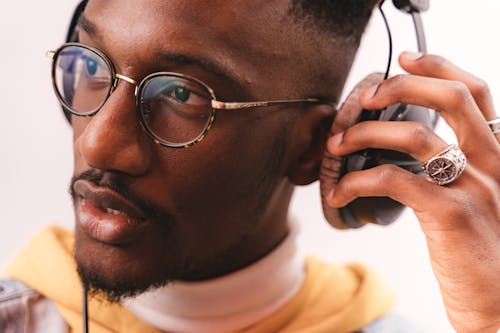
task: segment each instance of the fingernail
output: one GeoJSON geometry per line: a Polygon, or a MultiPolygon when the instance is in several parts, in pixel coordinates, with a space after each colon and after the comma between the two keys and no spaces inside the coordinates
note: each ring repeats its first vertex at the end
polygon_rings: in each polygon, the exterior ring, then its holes
{"type": "Polygon", "coordinates": [[[333,146],[339,146],[341,143],[344,132],[340,132],[342,133],[338,133],[330,138],[329,140],[329,144],[333,146]]]}
{"type": "Polygon", "coordinates": [[[403,54],[403,56],[407,59],[412,61],[416,61],[420,59],[425,56],[425,53],[419,52],[404,51],[403,54]]]}

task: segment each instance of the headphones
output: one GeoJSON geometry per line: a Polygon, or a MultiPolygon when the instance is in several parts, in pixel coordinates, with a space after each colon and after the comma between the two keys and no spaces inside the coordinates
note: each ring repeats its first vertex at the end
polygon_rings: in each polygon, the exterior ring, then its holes
{"type": "MultiPolygon", "coordinates": [[[[325,155],[321,165],[320,178],[320,187],[324,216],[331,225],[338,229],[359,228],[369,223],[380,225],[387,225],[393,223],[401,214],[406,206],[388,197],[359,197],[345,207],[338,209],[331,208],[326,203],[326,194],[337,185],[342,176],[350,172],[363,170],[385,164],[394,164],[415,174],[422,174],[423,170],[421,163],[410,156],[396,151],[377,149],[367,149],[344,157],[334,156],[325,151],[325,155]]],[[[382,110],[363,110],[358,114],[346,114],[338,113],[332,127],[332,134],[345,130],[357,123],[370,120],[387,121],[413,121],[419,122],[435,130],[439,116],[437,112],[417,105],[399,104],[393,104],[382,110]]],[[[425,11],[429,8],[429,0],[393,0],[393,4],[400,10],[412,16],[416,32],[418,47],[419,52],[426,52],[426,44],[420,12],[425,11]]],[[[383,1],[379,5],[379,9],[387,29],[389,40],[389,58],[384,80],[388,78],[392,56],[392,37],[387,20],[382,9],[383,1]]]]}
{"type": "MultiPolygon", "coordinates": [[[[408,155],[394,151],[379,149],[368,149],[343,157],[334,156],[326,152],[321,165],[320,176],[320,185],[324,216],[331,225],[339,229],[358,228],[370,223],[381,225],[387,225],[395,221],[402,212],[405,206],[387,197],[369,197],[359,198],[341,209],[333,209],[326,204],[326,195],[346,173],[367,169],[384,164],[394,164],[416,174],[422,173],[422,164],[408,155]]],[[[338,113],[332,127],[333,134],[335,134],[336,123],[341,122],[340,130],[344,130],[359,122],[368,120],[389,121],[416,121],[434,129],[439,118],[438,113],[420,106],[403,104],[394,104],[382,110],[362,110],[357,114],[346,114],[338,113]]],[[[393,0],[393,4],[402,11],[412,15],[416,32],[419,52],[426,52],[425,38],[420,13],[429,9],[429,0],[393,0]]],[[[87,4],[87,0],[82,0],[75,9],[66,36],[66,42],[78,42],[78,21],[87,4]]],[[[389,58],[384,80],[388,78],[392,56],[392,38],[388,23],[381,7],[385,0],[379,2],[379,9],[387,29],[389,40],[389,58]]],[[[83,332],[88,332],[87,290],[84,286],[82,299],[83,323],[83,332]]],[[[71,123],[71,115],[69,111],[62,107],[66,119],[71,123]]]]}
{"type": "MultiPolygon", "coordinates": [[[[340,209],[333,209],[326,204],[326,195],[338,182],[342,176],[349,172],[367,169],[384,164],[394,164],[416,174],[422,173],[421,163],[408,155],[394,151],[378,149],[366,149],[366,150],[344,157],[331,156],[327,151],[321,165],[320,178],[320,186],[324,216],[331,225],[339,229],[358,228],[370,223],[381,225],[387,225],[396,220],[405,208],[402,204],[386,197],[368,197],[358,198],[348,205],[340,209]]],[[[373,120],[386,121],[417,121],[433,129],[435,128],[439,117],[438,113],[420,106],[403,104],[394,104],[383,110],[363,110],[358,114],[338,114],[333,125],[334,130],[337,122],[343,122],[342,131],[361,121],[373,120]]],[[[429,0],[392,0],[395,7],[402,11],[411,15],[414,23],[419,51],[426,52],[426,43],[420,13],[429,9],[429,0]]],[[[78,42],[78,31],[77,27],[78,21],[87,4],[87,0],[83,0],[79,3],[74,12],[66,36],[66,42],[78,42]]],[[[392,56],[392,38],[388,23],[383,11],[382,6],[385,0],[381,0],[378,6],[386,27],[389,39],[389,58],[384,80],[388,78],[392,56]]],[[[71,124],[71,113],[62,106],[66,118],[71,124]]]]}

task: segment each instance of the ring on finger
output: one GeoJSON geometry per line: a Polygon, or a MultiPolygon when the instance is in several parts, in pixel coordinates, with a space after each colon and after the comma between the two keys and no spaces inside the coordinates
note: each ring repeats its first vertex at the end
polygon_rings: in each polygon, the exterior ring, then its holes
{"type": "Polygon", "coordinates": [[[466,156],[457,145],[451,144],[444,150],[421,164],[427,177],[427,180],[441,186],[451,183],[460,177],[464,170],[467,162],[466,156]]]}
{"type": "Polygon", "coordinates": [[[500,117],[497,118],[491,121],[488,121],[487,124],[488,124],[490,128],[494,135],[495,134],[499,134],[500,132],[500,117]]]}

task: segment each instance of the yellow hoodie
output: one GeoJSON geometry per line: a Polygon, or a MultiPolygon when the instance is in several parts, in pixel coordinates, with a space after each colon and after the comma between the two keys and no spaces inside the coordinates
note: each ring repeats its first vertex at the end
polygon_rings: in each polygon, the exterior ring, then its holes
{"type": "MultiPolygon", "coordinates": [[[[238,332],[245,333],[341,333],[353,332],[385,314],[391,309],[394,301],[393,294],[383,286],[374,273],[359,265],[337,266],[323,263],[314,258],[308,258],[306,266],[306,276],[303,284],[296,295],[280,309],[260,322],[238,332]]],[[[7,275],[21,281],[53,301],[73,332],[81,332],[82,322],[81,313],[82,291],[72,253],[74,240],[71,233],[58,227],[49,227],[36,236],[25,250],[23,250],[7,268],[7,275]]],[[[119,304],[110,304],[91,299],[89,303],[90,320],[89,329],[91,333],[146,333],[160,332],[139,319],[119,304]]]]}

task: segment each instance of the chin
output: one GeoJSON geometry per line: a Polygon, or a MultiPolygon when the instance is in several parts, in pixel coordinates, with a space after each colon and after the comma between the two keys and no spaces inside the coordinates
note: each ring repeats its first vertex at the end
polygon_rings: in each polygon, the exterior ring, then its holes
{"type": "Polygon", "coordinates": [[[183,275],[182,262],[181,257],[166,249],[164,244],[155,248],[151,242],[144,242],[148,244],[132,244],[125,246],[118,246],[101,243],[90,238],[78,230],[75,234],[75,259],[78,273],[83,284],[91,296],[98,297],[110,302],[119,302],[128,297],[133,297],[153,288],[165,285],[183,275]]]}

